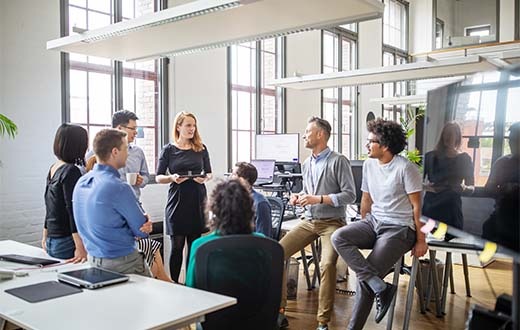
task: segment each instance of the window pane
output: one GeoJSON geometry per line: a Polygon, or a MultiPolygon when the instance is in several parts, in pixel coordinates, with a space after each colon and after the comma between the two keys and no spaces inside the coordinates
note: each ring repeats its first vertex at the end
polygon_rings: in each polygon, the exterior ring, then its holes
{"type": "Polygon", "coordinates": [[[520,112],[518,109],[518,100],[520,100],[520,88],[512,88],[508,89],[507,104],[506,112],[505,129],[505,136],[509,136],[509,128],[512,124],[516,122],[520,122],[520,112]]]}
{"type": "Polygon", "coordinates": [[[86,0],[69,0],[69,5],[75,5],[77,6],[84,7],[85,9],[86,5],[86,0]]]}
{"type": "Polygon", "coordinates": [[[90,73],[89,76],[88,86],[89,90],[89,100],[90,122],[96,124],[102,124],[111,125],[111,104],[112,100],[111,95],[111,76],[106,74],[90,73]]]}
{"type": "Polygon", "coordinates": [[[89,11],[88,14],[88,28],[89,30],[93,30],[99,28],[109,25],[110,25],[111,21],[110,20],[110,15],[97,13],[95,12],[89,11]]]}
{"type": "Polygon", "coordinates": [[[79,27],[77,28],[87,29],[87,17],[86,10],[80,9],[73,7],[69,7],[69,35],[75,34],[75,33],[71,31],[74,26],[79,27]]]}
{"type": "Polygon", "coordinates": [[[94,10],[103,12],[109,14],[111,13],[111,1],[103,0],[90,0],[88,3],[89,8],[94,10]]]}
{"type": "Polygon", "coordinates": [[[78,123],[87,123],[87,73],[83,71],[74,70],[70,70],[70,118],[71,122],[78,123]]]}
{"type": "MultiPolygon", "coordinates": [[[[139,132],[135,141],[137,145],[143,149],[148,167],[150,173],[155,173],[156,146],[156,141],[155,137],[156,135],[156,131],[155,127],[149,128],[145,127],[143,128],[139,127],[139,132]]],[[[139,125],[141,125],[141,117],[139,117],[139,125]]]]}

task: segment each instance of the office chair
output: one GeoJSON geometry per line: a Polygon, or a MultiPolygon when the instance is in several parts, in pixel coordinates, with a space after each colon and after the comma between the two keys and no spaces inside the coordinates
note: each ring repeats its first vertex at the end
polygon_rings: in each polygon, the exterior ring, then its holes
{"type": "Polygon", "coordinates": [[[237,298],[237,304],[220,311],[208,314],[201,325],[204,330],[221,329],[275,329],[281,297],[282,274],[284,259],[283,249],[275,240],[251,235],[229,235],[203,244],[196,252],[196,288],[237,298]]]}
{"type": "Polygon", "coordinates": [[[271,207],[272,227],[271,238],[279,242],[281,231],[281,227],[285,210],[285,206],[282,200],[279,198],[271,196],[266,197],[271,207]]]}

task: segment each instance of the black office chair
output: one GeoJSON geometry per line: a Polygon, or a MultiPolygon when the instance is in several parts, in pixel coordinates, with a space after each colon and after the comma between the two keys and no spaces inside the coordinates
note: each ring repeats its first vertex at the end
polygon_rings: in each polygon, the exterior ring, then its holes
{"type": "Polygon", "coordinates": [[[205,321],[201,324],[203,329],[207,330],[218,329],[252,329],[265,330],[275,329],[281,297],[282,273],[284,259],[283,248],[275,241],[271,239],[249,235],[229,235],[203,244],[196,252],[196,279],[195,287],[204,290],[237,298],[237,304],[217,312],[206,315],[205,321]]]}
{"type": "Polygon", "coordinates": [[[281,199],[273,196],[266,197],[271,207],[272,229],[271,236],[274,240],[279,241],[281,232],[281,227],[285,210],[285,205],[281,199]]]}

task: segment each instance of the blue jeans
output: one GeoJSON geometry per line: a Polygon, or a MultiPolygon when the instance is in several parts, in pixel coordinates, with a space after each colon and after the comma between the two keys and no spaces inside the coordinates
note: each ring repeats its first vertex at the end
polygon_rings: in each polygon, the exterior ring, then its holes
{"type": "Polygon", "coordinates": [[[74,257],[75,248],[75,244],[72,236],[67,236],[65,237],[47,237],[46,241],[46,245],[47,253],[51,256],[55,258],[62,259],[69,259],[74,257]]]}

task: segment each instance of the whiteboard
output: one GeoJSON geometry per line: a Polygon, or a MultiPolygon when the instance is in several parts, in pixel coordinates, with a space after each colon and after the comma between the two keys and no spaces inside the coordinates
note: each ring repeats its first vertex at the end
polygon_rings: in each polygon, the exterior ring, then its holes
{"type": "Polygon", "coordinates": [[[299,136],[298,132],[293,134],[266,134],[256,135],[256,159],[273,159],[279,162],[298,162],[299,156],[299,136]]]}

